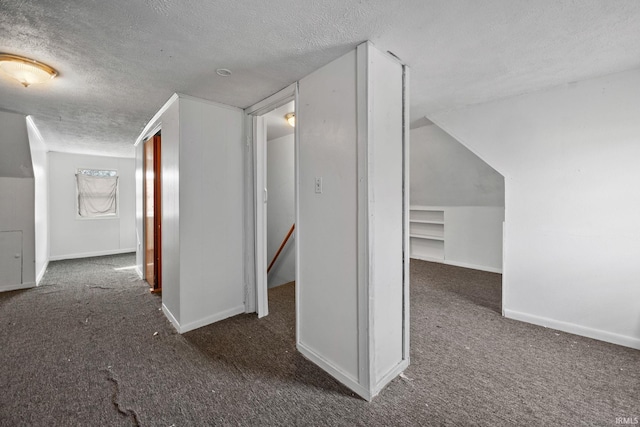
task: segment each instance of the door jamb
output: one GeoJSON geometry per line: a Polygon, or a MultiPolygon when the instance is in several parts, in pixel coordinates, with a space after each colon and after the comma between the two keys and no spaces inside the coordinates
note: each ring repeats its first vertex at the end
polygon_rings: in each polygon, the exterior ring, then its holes
{"type": "MultiPolygon", "coordinates": [[[[266,190],[266,122],[263,116],[279,107],[297,99],[297,83],[294,83],[257,103],[245,109],[247,136],[247,140],[253,159],[252,165],[253,180],[248,180],[250,187],[247,192],[253,195],[252,203],[254,234],[244,236],[248,252],[253,252],[253,280],[247,280],[246,297],[247,312],[256,311],[260,319],[268,314],[266,234],[266,213],[265,204],[267,195],[266,190]]],[[[294,132],[295,162],[295,216],[297,225],[298,215],[298,173],[297,150],[298,131],[297,126],[294,132]]],[[[295,253],[296,265],[298,261],[298,245],[296,245],[295,253]]],[[[299,241],[299,228],[296,224],[296,241],[299,241]]],[[[297,102],[295,102],[295,113],[297,117],[297,102]]],[[[296,282],[298,275],[296,267],[296,282]]],[[[247,210],[252,210],[250,205],[247,210]]]]}

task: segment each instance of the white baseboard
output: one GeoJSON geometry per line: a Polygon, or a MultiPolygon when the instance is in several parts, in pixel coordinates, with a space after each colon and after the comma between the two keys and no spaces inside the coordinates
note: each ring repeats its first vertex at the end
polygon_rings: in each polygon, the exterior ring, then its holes
{"type": "Polygon", "coordinates": [[[49,260],[47,260],[44,265],[40,272],[38,272],[36,279],[36,285],[40,285],[39,284],[43,277],[45,273],[49,263],[49,260]]]}
{"type": "Polygon", "coordinates": [[[368,390],[358,383],[356,379],[345,373],[333,365],[321,356],[300,342],[297,342],[297,350],[305,357],[320,367],[336,379],[367,401],[371,401],[374,395],[368,390]]]}
{"type": "Polygon", "coordinates": [[[409,365],[409,361],[405,359],[395,366],[386,374],[373,386],[373,390],[372,397],[375,397],[384,387],[404,371],[409,365]]]}
{"type": "Polygon", "coordinates": [[[144,277],[142,272],[138,265],[136,265],[135,270],[138,275],[140,279],[144,279],[144,277]]]}
{"type": "Polygon", "coordinates": [[[180,332],[180,327],[179,323],[170,310],[166,307],[164,303],[162,305],[162,310],[165,315],[177,331],[180,332]]]}
{"type": "Polygon", "coordinates": [[[135,252],[137,250],[134,248],[128,248],[124,249],[111,250],[103,251],[99,251],[82,253],[70,254],[62,255],[50,256],[50,261],[54,261],[72,259],[84,258],[101,256],[122,254],[127,253],[135,252]]]}
{"type": "Polygon", "coordinates": [[[225,319],[236,315],[245,313],[245,308],[244,304],[203,318],[198,320],[181,325],[163,303],[162,310],[169,319],[179,333],[182,334],[196,329],[225,319]]]}
{"type": "Polygon", "coordinates": [[[529,314],[507,309],[504,309],[504,316],[508,318],[570,333],[611,343],[640,350],[640,339],[635,337],[627,336],[570,323],[544,317],[529,314]]]}
{"type": "Polygon", "coordinates": [[[33,288],[37,286],[35,282],[27,282],[29,283],[24,283],[12,285],[0,285],[0,292],[3,292],[17,290],[33,288]]]}
{"type": "Polygon", "coordinates": [[[423,257],[411,256],[412,259],[417,259],[432,262],[472,269],[489,272],[498,273],[502,274],[502,269],[493,267],[479,265],[461,262],[435,258],[423,257]]]}

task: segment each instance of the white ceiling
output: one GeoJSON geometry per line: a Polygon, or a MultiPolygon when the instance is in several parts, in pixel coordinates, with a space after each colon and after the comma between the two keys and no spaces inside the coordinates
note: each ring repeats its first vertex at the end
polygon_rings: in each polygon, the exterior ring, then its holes
{"type": "Polygon", "coordinates": [[[288,124],[285,118],[285,115],[295,111],[295,106],[294,101],[292,101],[272,111],[265,115],[267,123],[267,140],[271,140],[295,133],[294,132],[294,128],[288,124]]]}
{"type": "Polygon", "coordinates": [[[411,67],[411,118],[414,123],[430,113],[526,92],[609,73],[640,67],[640,2],[633,0],[484,0],[326,0],[314,2],[283,0],[253,0],[218,2],[207,0],[71,0],[0,0],[0,51],[32,57],[57,68],[61,76],[46,84],[26,88],[7,79],[0,79],[0,108],[31,115],[51,150],[133,157],[132,144],[146,123],[175,91],[240,107],[250,106],[369,39],[380,49],[393,52],[411,67]],[[234,71],[231,77],[219,77],[214,70],[223,67],[234,71]]]}

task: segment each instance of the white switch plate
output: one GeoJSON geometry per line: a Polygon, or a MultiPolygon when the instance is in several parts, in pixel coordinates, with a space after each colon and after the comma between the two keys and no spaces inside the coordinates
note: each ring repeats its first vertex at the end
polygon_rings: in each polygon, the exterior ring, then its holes
{"type": "Polygon", "coordinates": [[[320,194],[322,193],[322,177],[316,177],[315,180],[315,193],[320,194]]]}

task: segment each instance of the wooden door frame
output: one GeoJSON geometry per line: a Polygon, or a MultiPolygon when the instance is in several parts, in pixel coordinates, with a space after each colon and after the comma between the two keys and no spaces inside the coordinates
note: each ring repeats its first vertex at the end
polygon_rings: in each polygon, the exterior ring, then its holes
{"type": "Polygon", "coordinates": [[[162,288],[162,258],[161,254],[162,231],[161,227],[162,221],[162,211],[161,207],[162,199],[161,150],[161,139],[160,132],[153,135],[143,142],[143,212],[144,248],[143,252],[145,279],[147,279],[146,275],[147,257],[147,249],[146,245],[147,239],[147,227],[146,223],[147,203],[147,167],[146,144],[150,143],[153,144],[153,160],[154,182],[153,181],[154,215],[153,225],[154,233],[153,241],[154,247],[154,283],[149,283],[152,292],[160,292],[162,288]]]}

